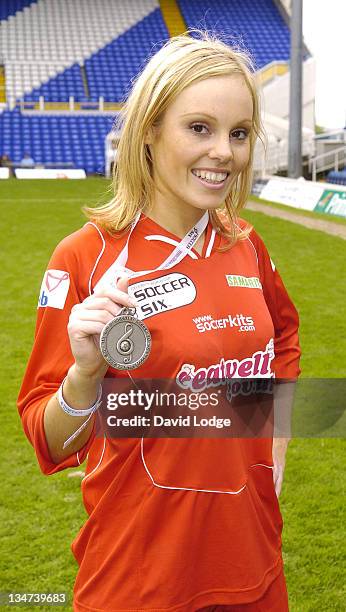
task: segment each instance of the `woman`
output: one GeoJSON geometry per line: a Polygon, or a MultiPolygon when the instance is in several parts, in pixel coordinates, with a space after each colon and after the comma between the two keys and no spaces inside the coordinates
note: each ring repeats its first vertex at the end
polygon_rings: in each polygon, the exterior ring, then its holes
{"type": "Polygon", "coordinates": [[[42,472],[50,474],[82,463],[89,456],[82,487],[88,519],[71,546],[79,567],[74,593],[74,611],[167,610],[189,612],[215,606],[226,606],[226,610],[288,610],[281,554],[281,518],[276,494],[280,493],[287,441],[261,437],[226,439],[115,438],[95,436],[93,411],[97,408],[101,385],[113,381],[113,388],[131,378],[176,380],[181,389],[203,391],[230,377],[295,379],[299,373],[298,316],[260,238],[237,216],[249,192],[254,144],[260,132],[260,116],[254,77],[247,56],[202,32],[198,39],[184,35],[171,39],[149,62],[134,85],[122,112],[122,129],[114,178],[115,197],[109,205],[86,211],[92,221],[60,243],[52,256],[41,289],[35,344],[18,401],[26,434],[35,448],[42,472]],[[144,319],[152,338],[151,352],[142,365],[132,372],[109,368],[99,348],[99,337],[104,327],[123,307],[136,308],[139,319],[144,319]]]}

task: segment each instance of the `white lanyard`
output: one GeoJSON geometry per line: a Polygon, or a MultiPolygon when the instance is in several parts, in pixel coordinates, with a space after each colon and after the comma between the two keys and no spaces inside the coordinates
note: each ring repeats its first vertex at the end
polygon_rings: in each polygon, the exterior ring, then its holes
{"type": "Polygon", "coordinates": [[[169,269],[180,262],[191,250],[205,230],[207,226],[209,218],[208,211],[206,211],[196,225],[191,228],[169,256],[155,269],[134,272],[126,267],[128,256],[128,248],[130,237],[140,218],[141,213],[138,214],[133,222],[125,245],[115,261],[107,270],[95,286],[94,291],[98,288],[103,287],[107,287],[116,288],[119,277],[125,275],[131,278],[135,278],[161,270],[169,269]]]}

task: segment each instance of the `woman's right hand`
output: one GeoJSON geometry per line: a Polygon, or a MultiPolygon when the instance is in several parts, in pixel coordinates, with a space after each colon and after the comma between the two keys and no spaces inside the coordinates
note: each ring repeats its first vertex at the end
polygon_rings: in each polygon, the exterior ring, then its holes
{"type": "Polygon", "coordinates": [[[81,303],[76,305],[72,308],[67,329],[70,341],[71,348],[75,361],[75,368],[84,376],[89,376],[93,377],[98,375],[102,378],[105,374],[109,366],[103,357],[99,347],[100,335],[105,325],[117,315],[124,306],[131,307],[135,306],[136,302],[128,294],[128,277],[123,277],[118,280],[116,289],[101,289],[89,296],[81,303]]]}

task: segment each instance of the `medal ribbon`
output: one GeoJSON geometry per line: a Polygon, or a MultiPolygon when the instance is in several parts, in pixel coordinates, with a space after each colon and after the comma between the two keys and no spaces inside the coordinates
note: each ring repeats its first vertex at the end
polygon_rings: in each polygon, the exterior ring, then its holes
{"type": "Polygon", "coordinates": [[[117,281],[119,277],[125,274],[130,278],[135,278],[161,270],[169,269],[180,262],[192,249],[207,227],[209,218],[208,211],[206,211],[196,225],[191,228],[169,256],[155,269],[139,271],[135,272],[126,267],[128,256],[128,249],[130,237],[140,218],[141,213],[138,214],[132,224],[126,243],[124,247],[115,261],[104,274],[95,286],[94,291],[98,288],[107,286],[112,288],[116,288],[117,281]]]}

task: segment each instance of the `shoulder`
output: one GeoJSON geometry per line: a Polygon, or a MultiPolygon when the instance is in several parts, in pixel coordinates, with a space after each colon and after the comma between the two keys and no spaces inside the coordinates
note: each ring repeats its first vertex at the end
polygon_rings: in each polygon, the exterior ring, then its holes
{"type": "Polygon", "coordinates": [[[80,229],[61,240],[55,249],[48,264],[48,270],[59,273],[58,275],[67,273],[69,277],[79,289],[81,293],[90,292],[92,287],[113,263],[123,247],[126,240],[126,235],[113,235],[108,232],[95,223],[88,222],[80,229]]]}
{"type": "Polygon", "coordinates": [[[107,244],[116,240],[112,236],[95,224],[88,222],[83,227],[62,239],[55,248],[51,259],[65,262],[73,267],[76,265],[84,267],[88,267],[93,262],[102,254],[105,249],[107,244]]]}
{"type": "Polygon", "coordinates": [[[58,243],[50,257],[42,280],[39,301],[41,307],[50,306],[54,309],[63,310],[66,304],[70,310],[73,304],[80,302],[90,293],[90,280],[97,265],[105,249],[107,237],[96,225],[88,223],[78,230],[65,237],[58,243]]]}
{"type": "Polygon", "coordinates": [[[90,249],[96,249],[100,247],[105,239],[105,232],[94,224],[86,223],[82,228],[68,235],[59,242],[54,251],[67,254],[74,254],[76,255],[90,249]]]}
{"type": "Polygon", "coordinates": [[[94,224],[86,223],[83,227],[67,236],[58,243],[51,256],[47,267],[46,274],[52,274],[59,278],[67,274],[71,282],[83,293],[88,292],[88,280],[105,250],[107,241],[112,238],[106,233],[94,224]]]}

